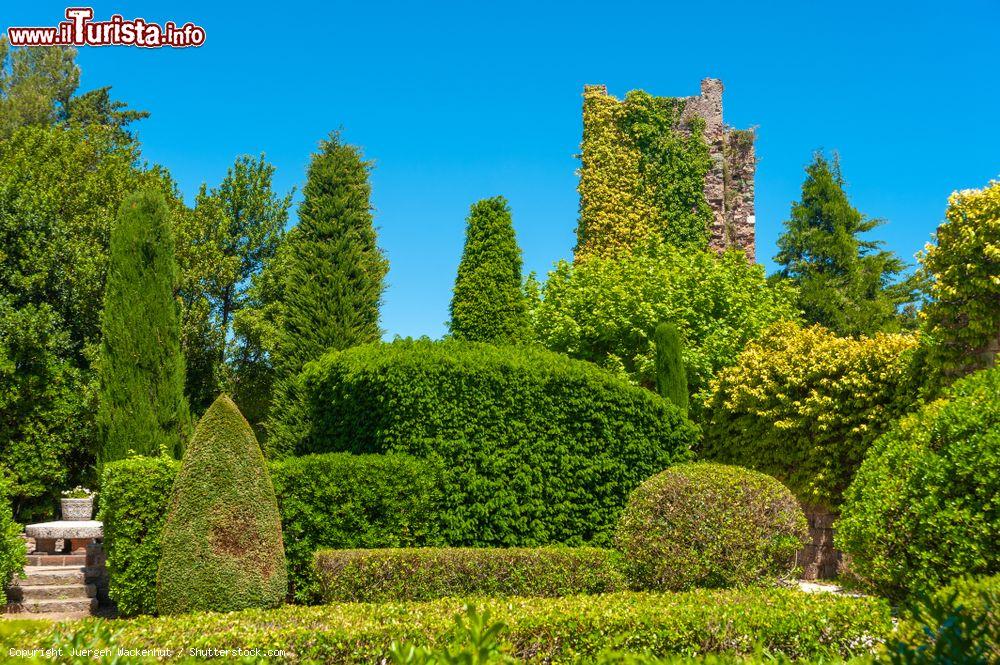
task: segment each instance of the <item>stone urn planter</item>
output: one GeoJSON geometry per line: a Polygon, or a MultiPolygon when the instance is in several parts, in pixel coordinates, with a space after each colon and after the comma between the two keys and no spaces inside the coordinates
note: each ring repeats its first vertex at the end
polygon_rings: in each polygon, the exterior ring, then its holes
{"type": "Polygon", "coordinates": [[[84,498],[61,498],[61,507],[62,519],[65,521],[87,521],[92,519],[94,499],[93,497],[88,497],[84,498]]]}

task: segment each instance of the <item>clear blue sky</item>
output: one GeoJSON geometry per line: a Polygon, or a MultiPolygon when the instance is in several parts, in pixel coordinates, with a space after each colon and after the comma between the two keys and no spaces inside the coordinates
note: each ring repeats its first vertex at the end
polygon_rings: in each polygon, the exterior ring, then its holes
{"type": "MultiPolygon", "coordinates": [[[[94,7],[98,20],[116,13],[160,23],[193,21],[207,29],[207,44],[197,49],[82,48],[83,89],[112,84],[113,95],[153,114],[139,129],[146,159],[169,167],[190,202],[200,183],[217,184],[237,155],[264,153],[277,167],[277,188],[301,187],[310,153],[330,130],[339,128],[377,164],[372,181],[380,241],[392,264],[382,321],[388,335],[442,335],[469,204],[478,199],[502,193],[510,200],[526,269],[544,274],[556,259],[570,257],[577,209],[575,158],[581,136],[581,94],[584,83],[604,83],[616,96],[636,87],[671,97],[698,93],[700,79],[709,75],[725,81],[725,121],[737,127],[758,126],[757,220],[759,257],[771,270],[776,238],[803,181],[803,168],[816,148],[839,151],[852,200],[864,213],[889,220],[875,235],[910,262],[940,222],[950,191],[980,186],[1000,174],[1000,1],[818,2],[536,2],[521,3],[353,2],[210,3],[206,2],[99,2],[94,7]]],[[[1,25],[55,25],[67,4],[36,1],[4,6],[1,25]]]]}

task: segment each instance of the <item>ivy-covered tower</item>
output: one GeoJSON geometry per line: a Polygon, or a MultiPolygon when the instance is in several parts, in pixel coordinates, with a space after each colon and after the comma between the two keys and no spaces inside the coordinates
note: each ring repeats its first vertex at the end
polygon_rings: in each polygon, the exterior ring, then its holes
{"type": "Polygon", "coordinates": [[[689,97],[655,97],[639,90],[629,92],[622,101],[610,95],[604,85],[585,85],[583,109],[584,126],[579,177],[580,211],[575,252],[577,260],[591,254],[606,255],[643,246],[652,240],[663,240],[681,247],[710,247],[720,252],[730,247],[742,248],[752,262],[755,258],[754,178],[755,170],[754,131],[730,129],[723,123],[722,82],[708,77],[701,82],[701,95],[689,97]]]}

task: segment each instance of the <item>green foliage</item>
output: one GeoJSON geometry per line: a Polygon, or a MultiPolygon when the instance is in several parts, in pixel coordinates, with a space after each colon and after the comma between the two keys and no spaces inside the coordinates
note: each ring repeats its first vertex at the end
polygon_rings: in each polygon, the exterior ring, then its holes
{"type": "Polygon", "coordinates": [[[284,602],[287,584],[280,518],[272,484],[263,456],[251,429],[232,400],[222,394],[199,421],[174,484],[167,519],[162,532],[162,552],[157,575],[157,610],[162,614],[175,614],[199,610],[230,611],[253,607],[276,607],[284,602]]]}
{"type": "Polygon", "coordinates": [[[931,299],[922,310],[925,330],[933,343],[929,359],[932,366],[952,376],[992,365],[996,349],[990,350],[989,344],[1000,337],[1000,212],[1000,181],[993,181],[982,190],[968,190],[951,194],[945,222],[936,230],[936,245],[928,244],[920,258],[923,273],[933,280],[930,290],[931,299]]]}
{"type": "Polygon", "coordinates": [[[783,267],[780,275],[798,285],[798,304],[807,322],[820,324],[842,335],[872,334],[879,331],[894,332],[900,329],[899,307],[915,300],[914,285],[909,280],[893,283],[906,266],[891,252],[879,249],[881,242],[864,240],[859,237],[882,224],[883,220],[867,218],[849,204],[837,159],[831,163],[819,152],[807,170],[801,200],[793,204],[790,219],[785,221],[785,232],[778,240],[779,253],[774,260],[783,267]]]}
{"type": "Polygon", "coordinates": [[[296,412],[301,428],[293,440],[281,442],[285,449],[301,453],[337,451],[360,453],[404,452],[439,463],[442,472],[444,538],[448,544],[482,546],[533,546],[552,543],[606,545],[610,534],[629,493],[645,478],[686,457],[697,432],[675,407],[653,393],[635,387],[593,366],[539,349],[456,341],[398,340],[328,354],[307,366],[299,380],[299,403],[287,405],[285,412],[296,412]]]}
{"type": "MultiPolygon", "coordinates": [[[[785,319],[795,319],[794,292],[780,285],[768,285],[762,266],[749,264],[741,251],[730,251],[719,257],[713,252],[678,252],[664,245],[646,251],[607,259],[593,257],[579,263],[560,262],[550,274],[532,314],[536,340],[548,348],[629,376],[635,383],[652,388],[655,384],[655,347],[652,332],[661,321],[673,321],[685,341],[683,359],[692,396],[707,387],[709,380],[719,369],[731,365],[746,343],[760,335],[769,324],[785,319]]],[[[694,412],[698,416],[698,402],[693,402],[694,412]]]]}
{"type": "Polygon", "coordinates": [[[111,236],[110,262],[103,310],[99,373],[100,377],[99,407],[97,417],[100,441],[97,458],[100,465],[128,456],[130,451],[145,455],[180,455],[190,422],[184,390],[184,359],[181,353],[178,303],[174,297],[177,275],[169,215],[163,195],[151,188],[131,195],[123,202],[118,222],[111,236]]]}
{"type": "Polygon", "coordinates": [[[149,184],[166,187],[159,172],[139,172],[134,166],[137,155],[134,145],[121,142],[114,132],[102,127],[33,127],[20,129],[0,143],[0,341],[0,462],[8,468],[16,514],[23,522],[51,519],[58,491],[68,485],[93,483],[89,473],[96,447],[96,379],[92,367],[100,334],[100,318],[108,256],[108,237],[122,200],[130,192],[149,184]]]}
{"type": "Polygon", "coordinates": [[[123,139],[132,138],[124,128],[131,122],[148,117],[148,112],[127,110],[126,104],[111,99],[108,86],[77,95],[81,69],[75,63],[76,49],[62,47],[30,48],[12,48],[6,35],[0,40],[0,140],[7,139],[19,128],[29,126],[73,125],[86,127],[98,125],[110,128],[123,139]]]}
{"type": "Polygon", "coordinates": [[[675,404],[685,416],[688,414],[689,400],[687,377],[682,355],[683,343],[679,332],[676,326],[672,324],[661,323],[655,328],[654,335],[656,378],[656,385],[657,391],[661,396],[675,404]]]}
{"type": "Polygon", "coordinates": [[[85,446],[90,440],[93,423],[92,411],[94,395],[82,372],[64,354],[69,339],[57,314],[47,305],[27,305],[15,310],[5,297],[0,296],[0,463],[9,479],[5,498],[13,502],[16,514],[23,520],[48,517],[58,490],[74,481],[78,481],[89,460],[85,446]]]}
{"type": "Polygon", "coordinates": [[[456,628],[451,647],[435,649],[410,645],[401,646],[394,641],[390,647],[390,660],[395,665],[476,665],[484,663],[509,663],[518,662],[502,653],[499,637],[507,628],[503,622],[492,622],[489,610],[479,613],[473,605],[467,605],[464,610],[464,614],[456,614],[455,619],[456,628]]]}
{"type": "MultiPolygon", "coordinates": [[[[890,609],[885,600],[829,594],[807,594],[790,589],[696,590],[674,594],[623,593],[557,598],[476,599],[477,608],[508,628],[498,634],[498,649],[514,658],[538,662],[575,663],[613,649],[664,657],[676,653],[782,654],[790,658],[830,658],[864,653],[873,642],[886,638],[892,629],[890,609]]],[[[140,618],[118,624],[117,644],[128,648],[154,647],[185,655],[190,648],[284,649],[286,662],[358,663],[380,661],[390,655],[391,644],[421,644],[435,650],[465,637],[453,619],[469,601],[451,598],[427,602],[374,604],[348,603],[312,607],[288,606],[275,610],[251,610],[235,613],[201,613],[193,616],[140,618]]],[[[28,639],[20,640],[20,649],[34,644],[28,639]]]]}
{"type": "Polygon", "coordinates": [[[219,186],[211,189],[203,184],[196,198],[194,211],[178,216],[177,232],[180,243],[186,250],[182,260],[185,267],[180,290],[184,313],[184,351],[188,361],[187,390],[194,412],[201,413],[214,401],[222,385],[238,384],[250,400],[261,399],[254,394],[247,375],[269,370],[265,359],[254,339],[241,334],[233,336],[233,320],[244,307],[256,305],[250,292],[267,264],[272,261],[283,238],[292,194],[280,196],[271,188],[275,169],[262,155],[256,159],[249,156],[239,156],[219,186]],[[232,338],[227,349],[225,341],[232,338]]]}
{"type": "Polygon", "coordinates": [[[121,616],[156,613],[156,574],[162,552],[161,535],[168,511],[171,489],[180,464],[169,457],[133,457],[107,464],[104,468],[102,476],[98,518],[104,525],[104,546],[109,576],[109,594],[121,616]]]}
{"type": "Polygon", "coordinates": [[[323,602],[379,602],[467,596],[528,596],[551,597],[619,591],[625,588],[617,554],[613,551],[594,548],[543,547],[539,548],[451,548],[318,550],[314,559],[322,590],[323,602]]]}
{"type": "Polygon", "coordinates": [[[837,523],[837,545],[851,555],[851,571],[883,594],[895,597],[932,590],[956,577],[967,574],[988,575],[1000,571],[1000,423],[1000,367],[969,376],[954,384],[944,399],[931,403],[905,419],[874,443],[846,495],[841,519],[837,523]]]}
{"type": "Polygon", "coordinates": [[[703,463],[676,465],[649,479],[636,489],[622,515],[615,542],[623,553],[630,584],[633,588],[655,590],[682,590],[694,587],[726,587],[773,581],[789,575],[794,569],[795,554],[807,540],[807,524],[799,504],[789,490],[772,477],[740,467],[703,463]]]}
{"type": "Polygon", "coordinates": [[[804,504],[836,508],[872,442],[916,403],[919,386],[913,375],[912,363],[917,340],[911,335],[881,333],[860,339],[842,338],[816,325],[804,329],[788,322],[771,327],[758,341],[751,342],[730,367],[717,374],[705,401],[706,417],[701,454],[706,458],[753,468],[773,476],[786,483],[804,504]]]}
{"type": "Polygon", "coordinates": [[[889,644],[887,661],[897,665],[944,663],[990,664],[1000,662],[1000,575],[982,578],[966,577],[917,600],[907,612],[894,639],[889,644]]]}
{"type": "Polygon", "coordinates": [[[450,332],[458,339],[482,342],[515,344],[527,339],[527,305],[522,289],[522,268],[521,251],[517,243],[507,202],[502,196],[478,201],[471,208],[467,223],[465,246],[459,267],[450,308],[450,332]]]}
{"type": "Polygon", "coordinates": [[[9,484],[4,476],[0,473],[0,589],[6,590],[14,579],[23,573],[26,553],[25,541],[21,537],[22,527],[16,523],[9,499],[9,484]]]}
{"type": "MultiPolygon", "coordinates": [[[[379,312],[388,262],[376,244],[370,201],[370,162],[364,161],[358,148],[343,143],[337,133],[321,143],[321,151],[313,155],[303,193],[305,198],[299,208],[299,222],[286,238],[286,252],[280,263],[281,295],[276,334],[270,355],[277,383],[274,394],[275,403],[286,404],[295,400],[295,378],[304,365],[332,349],[342,349],[379,340],[379,312]]],[[[282,412],[268,426],[268,434],[285,441],[295,436],[298,423],[282,412]]],[[[281,455],[289,451],[279,448],[274,451],[281,455]]]]}
{"type": "Polygon", "coordinates": [[[682,123],[684,100],[652,96],[640,90],[630,91],[622,102],[607,94],[603,86],[586,86],[584,92],[580,179],[580,213],[577,231],[576,257],[605,256],[642,248],[653,242],[694,249],[706,249],[713,214],[704,194],[704,179],[712,165],[709,151],[704,139],[704,121],[698,118],[682,123]]]}
{"type": "Polygon", "coordinates": [[[282,519],[291,597],[302,604],[319,600],[319,588],[313,563],[314,553],[321,548],[395,548],[438,543],[439,471],[426,462],[404,455],[356,455],[333,453],[289,458],[271,464],[271,471],[282,519]]]}

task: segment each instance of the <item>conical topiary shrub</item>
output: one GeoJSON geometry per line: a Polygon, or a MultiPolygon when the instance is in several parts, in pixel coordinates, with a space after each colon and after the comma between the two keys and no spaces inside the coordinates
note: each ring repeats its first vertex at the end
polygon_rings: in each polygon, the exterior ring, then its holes
{"type": "Polygon", "coordinates": [[[200,420],[184,455],[182,465],[174,484],[169,512],[162,536],[162,553],[157,576],[157,607],[160,614],[173,614],[200,610],[231,611],[254,607],[273,607],[281,604],[286,596],[287,583],[280,517],[272,484],[261,450],[249,425],[231,399],[222,394],[200,420]]]}

